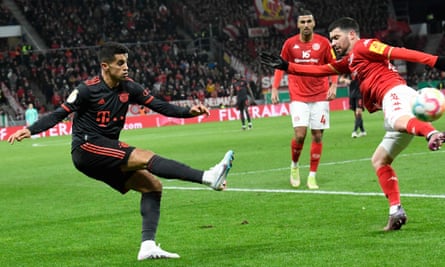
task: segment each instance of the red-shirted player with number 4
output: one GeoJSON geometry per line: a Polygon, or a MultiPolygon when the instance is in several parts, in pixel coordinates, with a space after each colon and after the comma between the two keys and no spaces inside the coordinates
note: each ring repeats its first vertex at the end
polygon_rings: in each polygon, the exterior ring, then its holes
{"type": "Polygon", "coordinates": [[[430,150],[438,150],[441,146],[445,139],[445,135],[437,130],[429,123],[418,120],[411,112],[410,101],[416,94],[415,90],[407,86],[406,82],[397,72],[390,60],[397,59],[420,63],[445,71],[445,57],[433,55],[409,49],[390,46],[375,39],[360,39],[358,23],[353,18],[344,17],[333,22],[328,28],[332,46],[339,56],[343,56],[339,61],[321,66],[295,64],[284,60],[278,56],[265,53],[261,55],[263,63],[274,68],[285,70],[290,74],[317,76],[335,75],[340,73],[351,74],[352,78],[358,80],[365,105],[369,112],[374,112],[378,110],[383,110],[386,133],[372,156],[372,164],[378,177],[382,189],[389,202],[389,220],[384,229],[385,231],[398,230],[406,223],[407,217],[401,205],[398,178],[391,165],[396,157],[410,142],[414,136],[423,136],[427,139],[430,150]]]}
{"type": "MultiPolygon", "coordinates": [[[[317,189],[319,188],[316,182],[316,175],[322,152],[322,144],[323,130],[330,128],[329,111],[329,100],[335,99],[337,86],[337,76],[331,77],[331,85],[328,77],[308,77],[293,75],[288,75],[288,86],[291,103],[290,108],[292,123],[294,130],[294,136],[291,141],[291,152],[290,185],[296,188],[300,186],[299,160],[306,136],[307,132],[307,128],[311,128],[312,140],[310,151],[310,170],[307,181],[307,185],[309,189],[317,189]]],[[[310,65],[321,65],[335,61],[335,56],[328,39],[318,34],[314,33],[315,21],[311,12],[307,10],[302,10],[299,14],[297,22],[300,33],[287,39],[283,45],[281,52],[281,56],[287,61],[310,65]]],[[[277,88],[278,88],[283,75],[283,71],[278,69],[275,72],[271,93],[271,98],[273,104],[279,101],[277,88]]]]}

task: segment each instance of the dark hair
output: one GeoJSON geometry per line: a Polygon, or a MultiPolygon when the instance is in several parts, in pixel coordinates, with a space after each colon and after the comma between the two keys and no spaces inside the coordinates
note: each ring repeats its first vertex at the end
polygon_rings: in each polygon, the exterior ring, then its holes
{"type": "Polygon", "coordinates": [[[358,34],[360,33],[359,29],[359,25],[357,21],[355,19],[348,17],[343,17],[339,19],[338,19],[330,24],[328,27],[328,32],[330,32],[336,28],[338,28],[342,30],[353,30],[358,34]]]}
{"type": "Polygon", "coordinates": [[[309,10],[305,9],[301,9],[298,13],[298,17],[303,16],[313,16],[313,13],[309,10]]]}
{"type": "Polygon", "coordinates": [[[116,54],[124,54],[129,53],[129,49],[125,45],[115,42],[107,42],[101,46],[100,50],[98,54],[98,58],[100,62],[105,62],[109,63],[113,61],[116,54]]]}

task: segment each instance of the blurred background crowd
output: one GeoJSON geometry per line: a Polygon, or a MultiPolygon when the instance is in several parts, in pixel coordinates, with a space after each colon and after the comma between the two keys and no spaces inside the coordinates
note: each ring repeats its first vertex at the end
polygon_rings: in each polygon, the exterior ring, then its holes
{"type": "MultiPolygon", "coordinates": [[[[258,53],[264,50],[279,52],[284,40],[297,32],[295,24],[299,11],[304,8],[311,10],[315,15],[317,32],[326,35],[326,29],[330,22],[341,16],[354,17],[361,24],[361,37],[376,37],[392,45],[403,46],[437,54],[445,55],[445,39],[443,35],[443,19],[434,13],[435,2],[422,12],[423,16],[414,18],[409,11],[414,9],[419,13],[415,1],[401,0],[345,0],[333,1],[325,0],[287,1],[189,0],[69,0],[50,1],[38,0],[4,0],[1,6],[0,26],[20,26],[20,34],[0,37],[0,75],[2,86],[0,93],[0,112],[9,116],[11,120],[23,120],[24,111],[31,102],[41,114],[56,108],[79,82],[98,74],[96,48],[105,41],[115,41],[127,44],[132,51],[129,58],[132,78],[150,89],[153,94],[168,101],[185,100],[202,101],[206,98],[229,96],[233,74],[240,73],[248,80],[257,99],[264,98],[263,93],[269,88],[262,88],[262,77],[273,76],[273,71],[259,64],[258,53]]],[[[413,65],[407,64],[403,72],[411,86],[415,86],[420,82],[435,81],[442,87],[444,76],[436,71],[413,65]]]]}

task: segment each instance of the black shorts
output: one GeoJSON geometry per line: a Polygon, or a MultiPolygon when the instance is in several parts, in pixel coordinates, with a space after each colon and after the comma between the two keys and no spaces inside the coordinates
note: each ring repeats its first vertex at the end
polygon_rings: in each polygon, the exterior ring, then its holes
{"type": "Polygon", "coordinates": [[[236,107],[239,110],[243,110],[247,108],[248,106],[248,99],[240,99],[242,100],[237,100],[236,107]]]}
{"type": "Polygon", "coordinates": [[[76,168],[81,172],[90,177],[102,181],[123,194],[129,191],[125,188],[125,184],[129,178],[134,172],[123,172],[120,167],[127,164],[130,154],[135,148],[117,140],[110,139],[103,137],[95,137],[87,139],[88,141],[76,147],[72,151],[72,160],[76,168]]]}
{"type": "Polygon", "coordinates": [[[350,109],[354,111],[358,108],[362,109],[363,111],[363,101],[361,97],[350,97],[349,99],[350,109]]]}

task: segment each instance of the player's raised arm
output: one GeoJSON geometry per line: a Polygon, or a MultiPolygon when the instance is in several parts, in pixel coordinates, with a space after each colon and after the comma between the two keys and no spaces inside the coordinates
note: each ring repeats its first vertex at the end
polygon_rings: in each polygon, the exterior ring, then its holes
{"type": "Polygon", "coordinates": [[[51,128],[64,119],[70,113],[68,110],[64,109],[62,105],[52,112],[42,117],[33,124],[27,128],[21,129],[17,131],[8,138],[8,143],[12,144],[16,141],[20,141],[24,139],[24,138],[28,138],[32,135],[37,134],[51,128]]]}
{"type": "Polygon", "coordinates": [[[440,56],[434,55],[420,51],[405,48],[401,47],[394,47],[386,44],[376,40],[369,45],[373,48],[369,50],[378,54],[381,54],[387,57],[388,59],[393,60],[395,59],[408,61],[411,62],[419,63],[433,67],[443,71],[445,70],[445,56],[440,56]]]}
{"type": "Polygon", "coordinates": [[[279,56],[268,52],[261,52],[260,56],[262,64],[266,65],[273,68],[283,70],[290,74],[309,76],[318,77],[334,75],[340,74],[332,64],[318,65],[309,65],[297,64],[292,62],[288,62],[279,56]]]}

